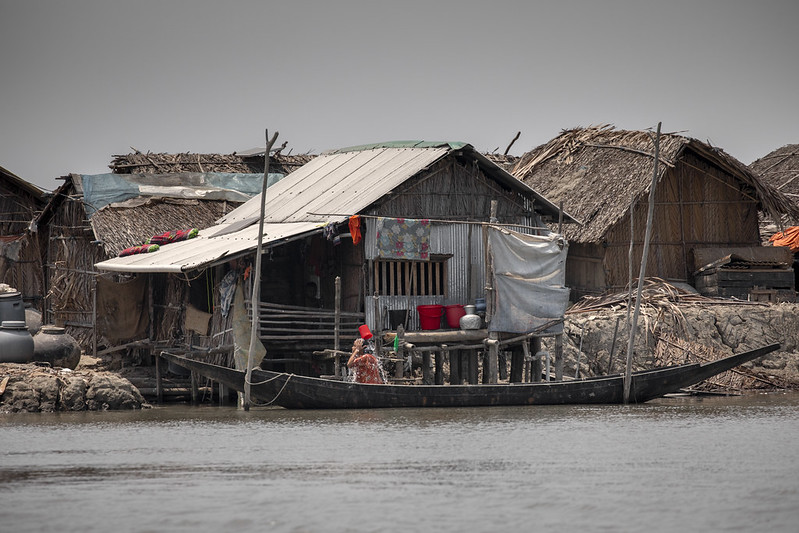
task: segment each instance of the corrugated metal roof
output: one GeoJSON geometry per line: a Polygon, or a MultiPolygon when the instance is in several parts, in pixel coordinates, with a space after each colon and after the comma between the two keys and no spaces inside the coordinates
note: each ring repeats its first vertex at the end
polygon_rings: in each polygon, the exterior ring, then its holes
{"type": "MultiPolygon", "coordinates": [[[[323,223],[344,221],[347,217],[327,214],[355,214],[387,194],[406,180],[444,156],[450,151],[449,145],[436,148],[381,148],[321,155],[294,172],[285,179],[268,189],[265,223],[312,221],[323,223]]],[[[219,224],[240,223],[256,223],[260,212],[260,196],[256,196],[221,219],[219,224]]]]}
{"type": "MultiPolygon", "coordinates": [[[[258,226],[253,225],[239,231],[220,236],[212,237],[201,235],[193,239],[165,245],[155,252],[110,259],[97,264],[96,267],[101,270],[121,272],[184,272],[210,265],[253,249],[257,248],[258,226]]],[[[294,223],[265,224],[263,243],[265,244],[321,230],[320,224],[312,222],[294,223]]]]}
{"type": "MultiPolygon", "coordinates": [[[[537,208],[557,213],[557,208],[523,183],[483,157],[468,144],[411,141],[347,148],[323,154],[307,163],[268,189],[265,212],[266,243],[298,235],[323,227],[327,222],[344,222],[350,215],[360,213],[410,178],[453,151],[462,150],[473,156],[488,173],[507,186],[536,198],[537,208]]],[[[256,195],[218,221],[217,225],[202,231],[200,237],[174,248],[178,243],[171,244],[154,253],[114,259],[97,264],[100,269],[133,272],[180,272],[215,263],[228,256],[257,248],[257,220],[260,214],[260,195],[256,195]]]]}

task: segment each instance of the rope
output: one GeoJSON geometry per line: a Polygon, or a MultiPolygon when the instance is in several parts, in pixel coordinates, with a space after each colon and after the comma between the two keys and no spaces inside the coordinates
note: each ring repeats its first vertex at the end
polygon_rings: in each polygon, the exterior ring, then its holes
{"type": "MultiPolygon", "coordinates": [[[[256,402],[251,399],[251,403],[257,406],[261,407],[268,406],[275,402],[280,396],[285,389],[294,374],[289,374],[282,387],[275,396],[272,400],[266,403],[260,403],[256,402]]],[[[265,380],[261,382],[254,383],[250,382],[250,385],[259,385],[267,383],[272,381],[285,374],[279,374],[269,379],[265,380]]],[[[245,383],[247,378],[245,377],[245,383]]]]}

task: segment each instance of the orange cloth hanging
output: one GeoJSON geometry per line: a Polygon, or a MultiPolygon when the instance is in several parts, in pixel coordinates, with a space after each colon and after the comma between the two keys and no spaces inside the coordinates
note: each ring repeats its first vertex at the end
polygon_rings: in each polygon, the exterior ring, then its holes
{"type": "Polygon", "coordinates": [[[360,227],[360,216],[354,215],[349,218],[349,229],[353,240],[353,244],[357,245],[361,241],[362,237],[360,227]]]}
{"type": "Polygon", "coordinates": [[[774,246],[778,246],[789,247],[792,252],[799,252],[799,226],[793,226],[786,229],[785,231],[776,233],[770,237],[769,242],[772,242],[774,246]]]}

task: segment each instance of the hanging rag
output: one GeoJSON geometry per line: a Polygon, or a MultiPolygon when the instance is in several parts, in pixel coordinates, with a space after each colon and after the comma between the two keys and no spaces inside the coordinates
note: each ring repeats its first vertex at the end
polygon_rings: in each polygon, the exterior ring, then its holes
{"type": "Polygon", "coordinates": [[[417,260],[428,261],[430,257],[430,235],[431,225],[428,219],[387,218],[378,217],[376,227],[376,240],[378,256],[382,258],[417,260]]]}
{"type": "Polygon", "coordinates": [[[196,228],[190,228],[192,229],[169,231],[150,237],[149,244],[165,245],[170,243],[177,242],[193,238],[197,236],[200,230],[196,228]]]}
{"type": "Polygon", "coordinates": [[[354,215],[349,218],[349,228],[352,238],[353,244],[356,245],[360,242],[362,238],[360,226],[360,216],[354,215]]]}
{"type": "Polygon", "coordinates": [[[143,244],[145,245],[135,246],[129,247],[123,250],[119,253],[119,257],[123,257],[131,255],[153,252],[159,250],[160,246],[156,244],[143,244]]]}
{"type": "Polygon", "coordinates": [[[332,222],[328,222],[323,229],[323,235],[328,241],[332,241],[334,245],[340,244],[341,237],[340,237],[338,229],[337,224],[332,222]]]}
{"type": "Polygon", "coordinates": [[[237,284],[237,280],[238,272],[235,270],[231,270],[224,276],[219,284],[221,313],[223,318],[227,317],[233,298],[237,284]]]}

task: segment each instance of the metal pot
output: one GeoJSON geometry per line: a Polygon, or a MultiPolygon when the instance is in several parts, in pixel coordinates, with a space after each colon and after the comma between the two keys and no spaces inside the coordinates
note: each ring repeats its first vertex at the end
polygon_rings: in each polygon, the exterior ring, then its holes
{"type": "Polygon", "coordinates": [[[475,314],[466,314],[460,318],[460,329],[465,330],[473,330],[480,329],[482,322],[481,317],[475,314]]]}

